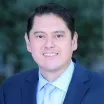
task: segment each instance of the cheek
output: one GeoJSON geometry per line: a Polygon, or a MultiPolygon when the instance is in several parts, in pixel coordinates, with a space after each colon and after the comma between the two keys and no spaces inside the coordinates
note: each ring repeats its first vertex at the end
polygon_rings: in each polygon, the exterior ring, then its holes
{"type": "Polygon", "coordinates": [[[60,49],[61,47],[63,51],[66,52],[70,52],[72,50],[72,46],[70,41],[64,41],[66,42],[62,42],[60,45],[60,49]]]}
{"type": "Polygon", "coordinates": [[[71,54],[72,52],[72,51],[71,47],[65,47],[62,49],[62,53],[65,55],[63,56],[67,56],[71,54]]]}
{"type": "Polygon", "coordinates": [[[31,52],[32,56],[37,57],[39,57],[40,54],[42,54],[42,44],[36,42],[32,42],[31,48],[31,52]]]}
{"type": "Polygon", "coordinates": [[[62,57],[63,61],[69,61],[70,60],[72,56],[72,52],[71,48],[67,47],[63,49],[65,50],[62,51],[62,57]]]}
{"type": "Polygon", "coordinates": [[[67,42],[69,43],[63,44],[62,44],[60,48],[61,48],[61,51],[62,57],[68,57],[72,56],[72,47],[71,43],[67,42]]]}

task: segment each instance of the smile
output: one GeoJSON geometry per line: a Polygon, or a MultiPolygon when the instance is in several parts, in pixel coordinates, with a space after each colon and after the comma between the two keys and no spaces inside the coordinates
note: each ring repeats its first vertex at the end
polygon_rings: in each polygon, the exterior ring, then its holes
{"type": "Polygon", "coordinates": [[[59,54],[57,53],[45,53],[42,55],[47,56],[55,56],[59,54]]]}

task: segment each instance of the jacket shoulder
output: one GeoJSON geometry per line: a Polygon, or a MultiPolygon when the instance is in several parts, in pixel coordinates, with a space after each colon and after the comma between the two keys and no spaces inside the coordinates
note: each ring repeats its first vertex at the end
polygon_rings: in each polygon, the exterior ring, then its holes
{"type": "Polygon", "coordinates": [[[104,74],[103,73],[95,72],[91,72],[93,71],[90,72],[92,76],[91,79],[91,84],[97,86],[102,85],[104,88],[104,74]]]}
{"type": "MultiPolygon", "coordinates": [[[[30,70],[17,73],[9,77],[3,81],[3,84],[6,85],[21,85],[22,84],[24,80],[26,80],[27,77],[32,75],[37,76],[38,76],[38,68],[33,68],[35,69],[30,69],[30,70]]],[[[34,78],[35,78],[35,77],[34,76],[34,78]]]]}

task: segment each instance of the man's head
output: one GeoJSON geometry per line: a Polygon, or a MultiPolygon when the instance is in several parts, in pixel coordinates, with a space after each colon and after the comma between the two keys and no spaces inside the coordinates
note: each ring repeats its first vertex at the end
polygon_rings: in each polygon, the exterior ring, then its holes
{"type": "Polygon", "coordinates": [[[70,10],[68,10],[65,8],[59,5],[52,3],[48,3],[50,4],[39,5],[41,6],[36,7],[34,11],[32,12],[34,13],[31,13],[28,19],[27,28],[27,34],[29,38],[29,33],[32,28],[33,24],[34,17],[36,16],[40,16],[46,14],[51,14],[51,13],[58,16],[59,17],[63,19],[66,24],[66,25],[69,29],[71,32],[73,37],[73,35],[75,30],[74,23],[74,19],[72,15],[70,10]]]}
{"type": "Polygon", "coordinates": [[[33,58],[38,65],[40,69],[40,70],[43,75],[47,73],[52,73],[56,74],[56,76],[63,72],[68,66],[71,60],[73,52],[74,51],[77,49],[77,38],[78,38],[77,34],[74,30],[74,20],[72,16],[71,15],[70,11],[69,11],[62,7],[55,4],[47,4],[38,7],[35,9],[35,13],[32,14],[28,21],[27,33],[25,35],[26,44],[27,46],[27,50],[31,53],[33,58]],[[73,38],[72,36],[73,33],[73,38]]]}

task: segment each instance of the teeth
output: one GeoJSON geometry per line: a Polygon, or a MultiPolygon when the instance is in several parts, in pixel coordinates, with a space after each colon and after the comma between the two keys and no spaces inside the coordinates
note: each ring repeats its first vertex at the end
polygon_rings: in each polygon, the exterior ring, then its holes
{"type": "Polygon", "coordinates": [[[52,54],[44,54],[44,56],[56,56],[58,54],[54,53],[50,53],[52,54]]]}

